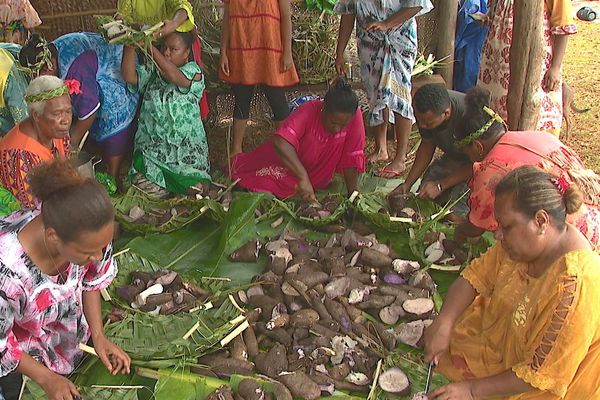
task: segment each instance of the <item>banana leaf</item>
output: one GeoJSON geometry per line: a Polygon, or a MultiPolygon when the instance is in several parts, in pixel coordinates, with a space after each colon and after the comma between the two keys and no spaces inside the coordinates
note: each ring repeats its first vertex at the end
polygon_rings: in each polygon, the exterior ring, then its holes
{"type": "Polygon", "coordinates": [[[158,380],[155,387],[154,400],[170,400],[174,399],[181,400],[190,400],[203,399],[207,398],[210,393],[221,386],[228,383],[215,378],[201,376],[193,374],[184,369],[160,369],[162,370],[149,372],[158,376],[158,380]]]}
{"type": "MultiPolygon", "coordinates": [[[[79,387],[78,389],[81,395],[82,395],[81,400],[138,400],[138,389],[103,388],[89,387],[79,387]]],[[[23,394],[19,399],[26,400],[43,400],[48,398],[46,394],[42,388],[32,380],[28,379],[23,394]]]]}
{"type": "MultiPolygon", "coordinates": [[[[294,219],[309,227],[318,227],[331,224],[340,221],[347,210],[350,204],[349,200],[340,194],[336,196],[342,200],[336,209],[329,217],[325,218],[316,219],[299,216],[296,211],[300,202],[291,200],[286,201],[282,201],[278,199],[274,199],[275,203],[279,206],[294,219]]],[[[321,199],[326,196],[331,198],[332,194],[325,195],[322,193],[317,197],[321,199]]]]}
{"type": "Polygon", "coordinates": [[[126,231],[144,235],[152,233],[167,233],[176,231],[186,226],[201,217],[204,213],[209,212],[213,219],[218,220],[223,220],[225,212],[220,204],[210,199],[196,200],[185,198],[177,198],[162,200],[149,197],[133,187],[132,187],[122,196],[116,197],[112,199],[116,218],[121,225],[126,231]],[[184,206],[188,211],[187,215],[178,215],[172,216],[167,222],[160,224],[146,224],[132,222],[128,212],[135,206],[140,207],[146,214],[161,210],[169,214],[172,209],[178,206],[184,206]]]}
{"type": "MultiPolygon", "coordinates": [[[[149,362],[162,361],[161,365],[175,366],[187,363],[195,364],[197,358],[211,351],[226,336],[238,325],[229,322],[239,316],[239,312],[227,299],[217,310],[207,310],[164,316],[160,315],[156,316],[140,313],[128,315],[121,321],[108,325],[106,329],[107,337],[129,354],[133,361],[149,362]],[[183,339],[196,325],[197,327],[188,339],[183,339]]],[[[137,365],[147,365],[142,362],[137,365]]]]}
{"type": "Polygon", "coordinates": [[[249,193],[240,193],[234,197],[227,214],[221,223],[205,220],[198,221],[176,232],[161,235],[155,234],[144,237],[137,237],[127,244],[131,251],[166,269],[172,269],[198,279],[205,277],[226,277],[231,279],[227,286],[233,287],[247,284],[253,276],[259,274],[264,270],[266,263],[266,258],[261,258],[258,263],[232,263],[228,258],[231,253],[249,241],[256,238],[265,238],[266,234],[260,231],[255,218],[255,211],[257,207],[265,198],[265,194],[249,193]]]}

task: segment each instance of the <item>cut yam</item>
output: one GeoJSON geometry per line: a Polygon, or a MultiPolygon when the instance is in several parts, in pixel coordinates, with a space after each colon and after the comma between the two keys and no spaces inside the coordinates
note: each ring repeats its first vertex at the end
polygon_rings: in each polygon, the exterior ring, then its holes
{"type": "Polygon", "coordinates": [[[395,304],[390,305],[382,308],[379,313],[379,317],[381,321],[385,324],[390,325],[396,324],[400,318],[406,314],[404,310],[401,305],[395,304]]]}
{"type": "Polygon", "coordinates": [[[408,395],[410,392],[410,382],[407,375],[399,368],[390,368],[381,373],[378,380],[379,387],[385,392],[390,393],[401,395],[408,395]]]}
{"type": "Polygon", "coordinates": [[[432,293],[436,291],[436,285],[433,279],[427,271],[418,271],[412,275],[409,280],[409,286],[424,289],[432,293]]]}
{"type": "Polygon", "coordinates": [[[398,341],[413,347],[417,347],[423,336],[425,325],[424,320],[418,320],[407,323],[401,324],[394,329],[394,333],[398,341]]]}
{"type": "Polygon", "coordinates": [[[415,299],[410,299],[403,302],[402,306],[406,313],[413,316],[413,319],[425,319],[432,315],[435,307],[433,300],[425,298],[419,298],[415,299]]]}

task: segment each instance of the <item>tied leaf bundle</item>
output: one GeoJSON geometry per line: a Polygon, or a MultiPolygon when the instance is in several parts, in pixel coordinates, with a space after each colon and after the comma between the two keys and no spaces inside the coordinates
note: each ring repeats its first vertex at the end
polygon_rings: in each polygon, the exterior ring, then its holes
{"type": "Polygon", "coordinates": [[[98,15],[94,17],[98,28],[100,32],[110,44],[128,45],[142,47],[148,50],[152,44],[153,37],[162,27],[164,23],[162,22],[143,30],[139,30],[122,20],[117,20],[110,16],[98,15]]]}

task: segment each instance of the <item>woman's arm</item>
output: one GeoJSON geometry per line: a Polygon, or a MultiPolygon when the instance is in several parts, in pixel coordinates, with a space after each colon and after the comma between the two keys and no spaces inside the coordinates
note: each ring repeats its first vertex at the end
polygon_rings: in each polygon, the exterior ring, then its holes
{"type": "Polygon", "coordinates": [[[466,279],[459,277],[452,285],[448,291],[447,295],[439,315],[435,319],[432,325],[426,330],[425,337],[425,355],[426,361],[434,361],[437,365],[440,355],[448,350],[450,342],[450,336],[455,323],[465,310],[473,301],[478,293],[466,279]]]}
{"type": "Polygon", "coordinates": [[[223,20],[221,32],[220,53],[220,68],[224,75],[229,76],[230,72],[229,63],[227,53],[227,49],[229,45],[230,32],[229,29],[229,3],[224,1],[223,20]]]}
{"type": "Polygon", "coordinates": [[[344,75],[346,71],[344,53],[348,43],[354,27],[356,15],[352,14],[345,14],[341,16],[336,49],[336,58],[335,63],[337,74],[344,75]]]}
{"type": "Polygon", "coordinates": [[[88,132],[93,124],[96,118],[98,111],[96,111],[83,120],[78,120],[72,124],[70,133],[71,141],[74,145],[78,145],[81,141],[86,132],[88,132]]]}
{"type": "Polygon", "coordinates": [[[119,373],[130,373],[130,366],[131,360],[127,354],[121,349],[109,341],[104,334],[104,328],[101,315],[101,300],[99,291],[84,291],[82,295],[83,307],[84,314],[90,328],[92,341],[94,345],[97,354],[106,367],[113,375],[119,373]]]}
{"type": "MultiPolygon", "coordinates": [[[[152,56],[159,68],[163,77],[169,82],[178,86],[182,88],[190,88],[192,81],[186,77],[180,69],[174,64],[165,58],[163,54],[155,47],[152,47],[152,56]]],[[[193,80],[197,81],[201,79],[201,75],[197,73],[193,80]]]]}
{"type": "Polygon", "coordinates": [[[552,60],[551,65],[544,77],[543,84],[544,91],[551,91],[558,90],[561,77],[561,68],[568,41],[569,35],[553,35],[552,48],[552,60]]]}
{"type": "Polygon", "coordinates": [[[168,20],[165,20],[163,25],[159,32],[159,36],[165,36],[175,31],[184,23],[188,20],[188,11],[182,8],[177,10],[173,18],[168,20]]]}
{"type": "Polygon", "coordinates": [[[368,31],[384,31],[395,28],[401,25],[407,21],[415,16],[423,7],[409,7],[402,9],[384,21],[378,21],[369,23],[365,28],[368,31]]]}
{"type": "Polygon", "coordinates": [[[285,72],[292,68],[293,64],[292,47],[292,26],[290,6],[290,0],[279,0],[280,17],[281,25],[281,37],[283,48],[283,52],[281,66],[281,70],[285,72]]]}
{"type": "Polygon", "coordinates": [[[296,151],[294,147],[284,139],[281,137],[276,135],[272,138],[274,147],[279,158],[282,162],[294,175],[298,181],[298,193],[307,200],[316,201],[316,197],[310,181],[309,176],[305,168],[299,159],[296,151]]]}
{"type": "Polygon", "coordinates": [[[451,400],[480,399],[492,397],[503,397],[522,393],[533,390],[534,388],[516,376],[516,375],[511,369],[494,376],[449,384],[439,388],[428,395],[429,399],[434,400],[438,399],[451,400]]]}
{"type": "Polygon", "coordinates": [[[130,46],[124,46],[121,68],[122,75],[126,83],[133,85],[138,85],[138,75],[136,70],[135,61],[135,49],[130,46]]]}
{"type": "Polygon", "coordinates": [[[66,378],[60,375],[55,373],[34,359],[26,353],[22,353],[20,362],[16,370],[22,374],[28,377],[41,386],[50,400],[73,400],[81,396],[74,384],[66,378]]]}
{"type": "Polygon", "coordinates": [[[344,177],[348,194],[352,194],[354,191],[358,190],[358,172],[356,168],[347,168],[345,169],[344,170],[344,177]]]}

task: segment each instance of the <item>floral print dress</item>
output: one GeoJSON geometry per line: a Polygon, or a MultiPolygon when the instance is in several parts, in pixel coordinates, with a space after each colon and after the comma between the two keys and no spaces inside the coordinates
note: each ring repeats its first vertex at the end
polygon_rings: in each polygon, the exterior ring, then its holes
{"type": "Polygon", "coordinates": [[[339,0],[334,8],[336,12],[343,15],[351,14],[356,15],[356,27],[359,57],[361,62],[361,75],[369,100],[369,107],[368,126],[376,126],[384,123],[383,114],[386,107],[390,110],[389,117],[389,122],[394,124],[394,112],[414,122],[414,117],[411,101],[411,79],[413,67],[418,53],[417,40],[417,26],[415,18],[410,19],[401,25],[384,32],[367,32],[366,27],[370,22],[384,21],[405,8],[422,7],[417,16],[425,14],[433,9],[432,3],[428,0],[339,0]]]}
{"type": "Polygon", "coordinates": [[[203,181],[210,180],[210,166],[207,140],[198,105],[204,90],[204,78],[198,65],[194,62],[188,62],[179,69],[191,82],[190,88],[183,88],[164,80],[151,63],[137,67],[138,83],[136,90],[144,95],[140,113],[138,129],[135,137],[132,173],[140,173],[156,184],[174,193],[185,193],[189,187],[203,181]],[[202,74],[202,79],[194,80],[196,74],[202,74]]]}
{"type": "Polygon", "coordinates": [[[23,354],[26,353],[56,373],[65,375],[71,373],[80,361],[82,354],[78,344],[87,342],[90,337],[90,329],[83,313],[82,291],[98,291],[108,286],[118,271],[112,259],[112,246],[107,247],[102,260],[97,263],[91,263],[83,266],[71,264],[63,274],[58,276],[49,276],[40,271],[25,252],[18,238],[19,233],[40,211],[27,211],[14,213],[0,221],[0,377],[8,375],[16,369],[23,354]]]}

